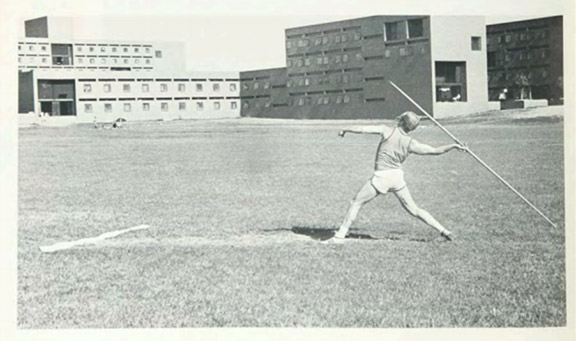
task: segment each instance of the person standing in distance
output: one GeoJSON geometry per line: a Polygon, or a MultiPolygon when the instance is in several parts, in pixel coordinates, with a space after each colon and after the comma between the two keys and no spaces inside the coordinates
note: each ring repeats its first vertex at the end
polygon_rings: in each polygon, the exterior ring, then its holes
{"type": "Polygon", "coordinates": [[[411,196],[404,179],[404,173],[401,167],[403,163],[410,154],[425,155],[440,155],[454,149],[466,152],[468,147],[457,144],[451,144],[437,147],[433,147],[416,141],[407,135],[418,127],[420,119],[414,112],[406,111],[397,118],[398,124],[392,128],[385,125],[360,127],[345,129],[339,132],[339,136],[344,137],[346,133],[371,134],[377,134],[381,136],[381,140],[377,150],[375,162],[375,171],[373,177],[367,182],[363,186],[352,200],[344,220],[339,229],[332,238],[321,242],[325,244],[339,244],[343,243],[347,234],[359,211],[364,205],[378,196],[390,192],[394,193],[406,211],[438,231],[442,237],[449,241],[453,240],[452,233],[443,226],[428,212],[418,207],[411,196]]]}

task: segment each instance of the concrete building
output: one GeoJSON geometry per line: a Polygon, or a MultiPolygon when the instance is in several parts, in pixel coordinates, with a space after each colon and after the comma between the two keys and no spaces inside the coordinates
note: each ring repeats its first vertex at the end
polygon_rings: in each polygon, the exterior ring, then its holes
{"type": "Polygon", "coordinates": [[[184,47],[183,43],[156,42],[91,41],[74,36],[74,26],[82,24],[71,18],[43,17],[25,21],[25,38],[18,43],[19,81],[19,113],[46,112],[53,116],[69,116],[78,122],[109,121],[120,117],[128,119],[161,119],[238,117],[240,113],[239,84],[239,74],[235,72],[190,72],[186,70],[184,47]]]}
{"type": "Polygon", "coordinates": [[[486,29],[484,18],[479,16],[456,17],[450,16],[375,16],[287,29],[285,33],[286,47],[286,68],[240,72],[241,86],[242,116],[323,119],[372,119],[393,118],[403,111],[415,108],[390,85],[389,81],[396,83],[430,113],[437,117],[444,117],[484,111],[488,109],[486,58],[486,29]]]}
{"type": "Polygon", "coordinates": [[[542,18],[497,24],[487,26],[489,91],[490,100],[496,100],[504,88],[508,89],[508,99],[530,98],[535,99],[547,99],[551,105],[563,103],[563,20],[562,16],[542,18]]]}

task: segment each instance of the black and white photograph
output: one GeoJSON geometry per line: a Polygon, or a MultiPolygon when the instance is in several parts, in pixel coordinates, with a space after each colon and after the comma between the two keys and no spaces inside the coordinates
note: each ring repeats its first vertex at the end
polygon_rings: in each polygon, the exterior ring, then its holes
{"type": "Polygon", "coordinates": [[[370,339],[571,340],[574,335],[574,187],[574,3],[570,1],[449,1],[278,1],[165,1],[76,2],[63,0],[53,2],[6,2],[2,38],[9,47],[2,52],[2,106],[0,123],[3,245],[2,320],[6,340],[107,339],[305,339],[317,340],[370,339]]]}

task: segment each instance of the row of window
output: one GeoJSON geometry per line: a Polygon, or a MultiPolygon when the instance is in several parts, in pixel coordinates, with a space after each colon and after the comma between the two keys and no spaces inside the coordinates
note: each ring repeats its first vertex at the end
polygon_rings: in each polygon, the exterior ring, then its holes
{"type": "MultiPolygon", "coordinates": [[[[276,105],[279,106],[294,106],[317,105],[328,105],[332,103],[339,104],[345,104],[350,103],[351,99],[351,95],[340,95],[338,96],[321,96],[315,97],[309,96],[294,98],[289,99],[287,104],[283,105],[276,105]]],[[[243,109],[255,108],[259,108],[262,104],[257,101],[244,101],[242,105],[243,109]]],[[[269,108],[271,104],[270,100],[263,103],[263,108],[269,108]]]]}
{"type": "Polygon", "coordinates": [[[107,64],[108,62],[111,64],[119,64],[120,60],[121,62],[126,65],[130,64],[130,60],[133,60],[132,64],[138,64],[143,63],[147,65],[151,65],[151,58],[125,58],[121,59],[117,58],[98,58],[100,59],[92,58],[76,58],[77,64],[84,64],[85,62],[88,64],[96,64],[97,60],[101,64],[107,64]]]}
{"type": "MultiPolygon", "coordinates": [[[[103,90],[106,94],[112,92],[112,83],[103,83],[103,90]]],[[[128,83],[122,85],[122,91],[125,93],[130,93],[132,90],[132,84],[128,83]]],[[[83,93],[92,93],[93,89],[92,84],[83,84],[83,93]]],[[[150,92],[150,85],[145,83],[141,85],[141,92],[146,93],[150,92]]],[[[160,83],[159,88],[160,92],[168,92],[168,83],[160,83]]],[[[212,92],[219,92],[221,89],[221,85],[218,83],[212,83],[212,92]]],[[[182,93],[186,92],[186,84],[181,83],[177,85],[177,90],[182,93]]],[[[204,84],[197,83],[195,86],[195,92],[202,92],[204,89],[204,84]]],[[[229,85],[229,89],[232,93],[237,90],[236,84],[232,83],[229,85]]]]}
{"type": "Polygon", "coordinates": [[[516,81],[520,79],[521,77],[525,77],[525,80],[529,82],[532,81],[542,81],[547,80],[550,75],[549,71],[545,69],[538,70],[534,70],[522,71],[514,72],[516,71],[500,72],[494,72],[489,75],[490,82],[497,82],[516,81]]]}
{"type": "Polygon", "coordinates": [[[488,58],[487,62],[489,67],[495,67],[504,65],[505,63],[516,62],[523,62],[532,61],[536,63],[541,63],[549,57],[549,49],[541,49],[539,50],[528,50],[508,51],[504,53],[494,51],[488,52],[488,58]]]}
{"type": "Polygon", "coordinates": [[[18,47],[18,51],[25,51],[23,50],[32,51],[38,51],[38,46],[40,51],[46,52],[48,49],[48,45],[38,45],[40,46],[34,45],[27,45],[27,49],[23,44],[19,44],[18,47]]]}
{"type": "MultiPolygon", "coordinates": [[[[131,47],[133,48],[125,47],[106,47],[102,46],[98,47],[98,49],[94,46],[76,46],[76,52],[96,52],[97,50],[102,53],[114,52],[133,53],[140,53],[140,52],[148,54],[152,52],[150,47],[141,48],[139,47],[131,47]]],[[[27,49],[23,44],[18,44],[18,51],[22,51],[25,49],[28,51],[35,51],[39,47],[40,51],[48,51],[48,45],[27,45],[27,49]]],[[[155,58],[162,58],[162,50],[155,50],[155,58]]]]}
{"type": "Polygon", "coordinates": [[[285,46],[289,49],[293,47],[307,47],[311,45],[317,46],[330,44],[331,43],[343,43],[347,42],[351,40],[357,41],[362,39],[361,33],[355,32],[350,35],[346,33],[341,33],[329,35],[324,35],[308,38],[310,39],[305,38],[296,40],[288,40],[285,46]]]}
{"type": "MultiPolygon", "coordinates": [[[[84,103],[84,113],[92,113],[94,108],[93,103],[84,103]]],[[[123,112],[128,113],[132,112],[133,108],[133,103],[123,103],[123,112]]],[[[113,103],[104,103],[104,113],[113,113],[113,103]]],[[[168,102],[161,102],[160,107],[162,112],[167,112],[171,109],[168,102]]],[[[187,102],[178,102],[178,111],[187,111],[187,102]]],[[[205,109],[204,102],[196,102],[196,106],[195,104],[196,111],[201,111],[205,109]]],[[[222,103],[216,100],[213,104],[213,110],[222,110],[222,103]]],[[[149,103],[142,103],[141,110],[145,112],[149,112],[151,107],[149,103]]],[[[230,103],[230,109],[233,110],[237,109],[238,105],[235,101],[230,103]]]]}
{"type": "MultiPolygon", "coordinates": [[[[144,48],[138,47],[125,47],[105,46],[101,46],[97,47],[93,46],[82,46],[76,45],[76,52],[95,52],[106,53],[111,52],[113,53],[117,52],[128,53],[143,53],[147,54],[151,53],[151,47],[145,47],[144,48]]],[[[155,55],[157,58],[161,58],[163,53],[159,50],[155,50],[155,55]]]]}
{"type": "MultiPolygon", "coordinates": [[[[309,77],[296,79],[292,79],[287,82],[287,87],[294,87],[298,86],[300,87],[314,85],[333,84],[348,83],[353,80],[350,74],[344,73],[338,73],[328,76],[322,76],[310,78],[309,77]]],[[[360,74],[355,78],[361,78],[360,74]]]]}
{"type": "MultiPolygon", "coordinates": [[[[317,65],[325,65],[331,63],[335,64],[346,63],[350,61],[350,58],[348,54],[337,54],[339,55],[327,56],[323,56],[302,58],[298,58],[288,59],[287,64],[288,67],[296,67],[311,66],[312,63],[315,63],[317,65]]],[[[363,60],[362,54],[358,52],[355,56],[355,60],[359,61],[363,60]]]]}
{"type": "Polygon", "coordinates": [[[488,35],[488,44],[500,43],[499,44],[515,42],[528,42],[532,41],[545,40],[549,38],[549,33],[546,29],[542,31],[536,31],[518,32],[501,34],[497,36],[495,35],[488,35]]]}

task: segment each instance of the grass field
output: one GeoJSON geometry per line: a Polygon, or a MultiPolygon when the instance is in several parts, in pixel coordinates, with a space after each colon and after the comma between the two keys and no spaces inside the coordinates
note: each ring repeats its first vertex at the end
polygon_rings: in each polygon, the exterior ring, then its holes
{"type": "MultiPolygon", "coordinates": [[[[346,122],[299,122],[245,119],[241,120],[150,122],[132,123],[120,130],[96,130],[87,125],[58,128],[39,127],[19,130],[18,325],[22,328],[228,327],[241,326],[296,327],[526,327],[566,325],[562,122],[547,120],[453,122],[447,127],[560,225],[554,229],[466,154],[453,152],[439,157],[410,157],[405,165],[406,179],[416,201],[454,232],[458,239],[451,243],[439,241],[435,232],[405,213],[392,195],[378,198],[366,206],[351,230],[353,237],[347,245],[321,246],[316,239],[327,238],[340,223],[350,199],[371,174],[377,136],[336,136],[346,122]],[[49,254],[40,253],[37,246],[87,237],[140,224],[150,224],[151,229],[127,234],[101,244],[49,254]]],[[[418,140],[436,145],[451,142],[438,129],[428,126],[415,133],[418,140]]]]}

